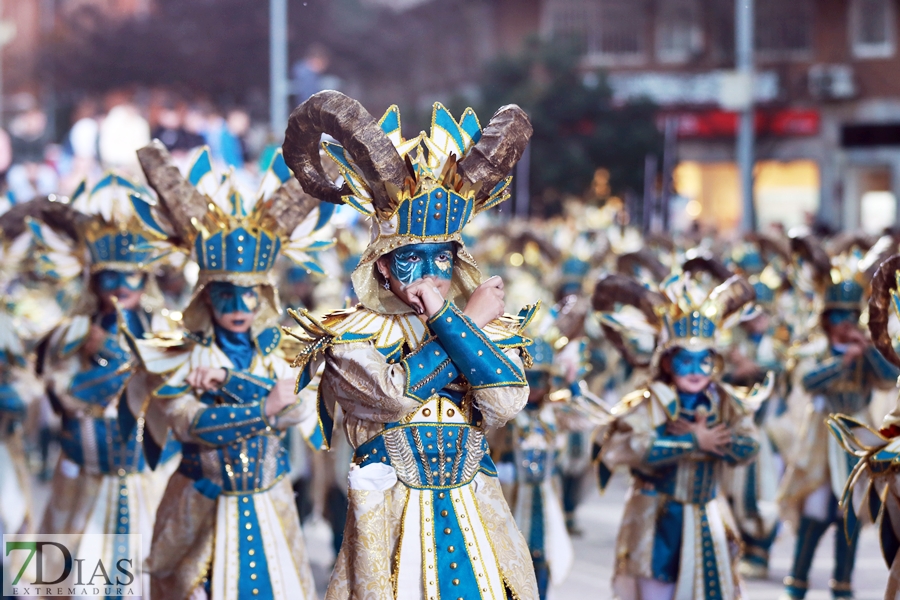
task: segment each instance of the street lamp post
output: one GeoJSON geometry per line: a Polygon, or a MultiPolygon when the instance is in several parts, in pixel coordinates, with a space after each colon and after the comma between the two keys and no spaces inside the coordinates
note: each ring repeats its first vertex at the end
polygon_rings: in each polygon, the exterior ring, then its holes
{"type": "Polygon", "coordinates": [[[287,19],[288,13],[287,0],[270,0],[270,127],[273,134],[279,138],[283,135],[286,128],[288,116],[288,81],[287,77],[288,65],[288,52],[287,19]]]}
{"type": "Polygon", "coordinates": [[[754,125],[753,82],[754,67],[753,62],[754,30],[754,0],[736,0],[735,13],[735,41],[736,69],[739,76],[743,78],[748,88],[746,102],[740,113],[740,117],[736,148],[736,157],[739,169],[741,195],[743,206],[741,228],[744,232],[756,230],[756,216],[753,193],[754,141],[755,134],[754,125]]]}

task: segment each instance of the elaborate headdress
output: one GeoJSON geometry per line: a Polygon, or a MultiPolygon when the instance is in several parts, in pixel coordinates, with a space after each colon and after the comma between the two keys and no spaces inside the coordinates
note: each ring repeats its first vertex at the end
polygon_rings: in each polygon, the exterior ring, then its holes
{"type": "Polygon", "coordinates": [[[821,311],[838,310],[847,310],[862,313],[867,284],[873,273],[872,263],[877,255],[883,252],[880,247],[867,256],[868,251],[874,248],[872,241],[864,236],[849,236],[832,245],[833,254],[830,256],[818,239],[811,234],[802,234],[791,237],[791,248],[795,255],[798,268],[797,283],[808,292],[816,293],[822,297],[821,311]]]}
{"type": "Polygon", "coordinates": [[[275,154],[255,197],[247,200],[231,174],[219,175],[213,170],[208,148],[201,149],[193,161],[186,178],[181,175],[164,146],[156,141],[138,151],[139,160],[149,183],[158,194],[160,203],[152,203],[139,196],[133,196],[134,207],[153,239],[154,258],[165,256],[167,252],[178,251],[193,255],[200,268],[198,282],[184,315],[184,325],[190,331],[205,331],[210,325],[210,313],[200,302],[201,293],[209,282],[224,281],[243,286],[260,285],[263,307],[257,315],[254,330],[273,325],[280,309],[271,271],[279,254],[283,254],[311,271],[322,272],[314,257],[316,252],[331,245],[333,241],[316,239],[330,216],[331,210],[322,210],[318,202],[306,194],[292,177],[280,153],[275,154]]]}
{"type": "MultiPolygon", "coordinates": [[[[753,287],[741,276],[732,274],[720,263],[707,258],[694,258],[685,262],[682,269],[666,278],[655,290],[623,275],[609,275],[599,281],[594,292],[593,301],[595,309],[600,311],[601,322],[620,337],[629,330],[639,333],[653,332],[657,339],[656,358],[669,349],[680,347],[694,349],[708,348],[715,350],[718,344],[718,334],[736,322],[735,316],[755,298],[753,287]],[[622,306],[630,306],[638,309],[642,318],[623,318],[622,306]],[[725,280],[712,288],[709,279],[725,280]]],[[[618,346],[614,335],[610,338],[618,346]]]]}
{"type": "Polygon", "coordinates": [[[459,122],[438,102],[434,106],[430,133],[406,140],[402,137],[399,110],[392,105],[378,122],[358,102],[336,91],[318,92],[295,109],[290,117],[283,147],[285,159],[306,192],[324,202],[348,204],[372,220],[372,239],[350,279],[363,306],[383,313],[403,313],[411,309],[378,284],[374,270],[375,260],[400,246],[424,242],[455,242],[459,245],[450,296],[465,299],[481,281],[476,264],[463,245],[461,231],[473,216],[497,205],[508,198],[509,172],[519,159],[533,130],[523,110],[514,104],[499,108],[483,131],[474,112],[467,108],[459,122]],[[327,156],[336,163],[342,177],[336,182],[326,175],[319,152],[320,144],[327,156]],[[331,135],[337,142],[321,142],[322,134],[331,135]]]}
{"type": "MultiPolygon", "coordinates": [[[[39,201],[31,212],[36,213],[25,220],[36,243],[35,266],[37,272],[67,285],[84,276],[106,270],[125,272],[150,272],[148,240],[143,224],[132,205],[133,197],[145,203],[154,201],[149,190],[117,174],[107,173],[90,189],[84,180],[68,200],[61,198],[39,201]]],[[[83,296],[74,311],[79,314],[89,314],[96,310],[96,299],[89,285],[85,285],[83,296]]],[[[144,301],[152,303],[158,295],[152,278],[144,301]]]]}

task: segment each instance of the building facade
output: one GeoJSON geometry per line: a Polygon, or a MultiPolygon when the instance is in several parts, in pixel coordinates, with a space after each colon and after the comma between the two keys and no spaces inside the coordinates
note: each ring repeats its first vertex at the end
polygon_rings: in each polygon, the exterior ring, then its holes
{"type": "MultiPolygon", "coordinates": [[[[755,0],[755,59],[757,75],[752,88],[756,105],[757,157],[755,199],[759,224],[779,223],[789,227],[814,220],[842,229],[863,228],[874,233],[895,223],[900,192],[900,86],[897,35],[900,11],[896,0],[755,0]]],[[[647,96],[661,106],[661,118],[675,118],[678,135],[675,185],[692,215],[707,225],[729,228],[740,222],[738,174],[734,161],[737,114],[724,110],[742,82],[734,76],[734,0],[543,0],[537,27],[544,36],[574,36],[583,45],[585,67],[606,70],[615,96],[621,100],[647,96]]]]}

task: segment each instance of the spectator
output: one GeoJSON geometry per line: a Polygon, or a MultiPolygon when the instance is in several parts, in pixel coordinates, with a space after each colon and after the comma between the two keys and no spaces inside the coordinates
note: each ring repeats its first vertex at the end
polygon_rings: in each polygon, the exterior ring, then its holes
{"type": "Polygon", "coordinates": [[[242,109],[232,109],[228,114],[221,134],[219,146],[223,162],[240,170],[245,165],[246,149],[244,138],[250,127],[250,119],[248,113],[242,109]]]}
{"type": "Polygon", "coordinates": [[[16,116],[10,124],[12,155],[13,164],[7,175],[7,183],[14,202],[24,202],[36,197],[56,192],[58,188],[58,177],[56,171],[45,162],[44,152],[48,142],[47,116],[40,108],[32,107],[16,116]]]}
{"type": "Polygon", "coordinates": [[[304,59],[296,62],[292,68],[292,90],[297,104],[301,103],[314,94],[324,89],[321,79],[328,67],[330,61],[328,53],[324,46],[316,43],[310,46],[304,59]]]}
{"type": "Polygon", "coordinates": [[[99,152],[102,164],[107,168],[122,169],[137,175],[139,171],[136,155],[136,151],[150,142],[150,129],[146,120],[134,105],[126,103],[114,106],[100,125],[99,140],[99,152]]]}

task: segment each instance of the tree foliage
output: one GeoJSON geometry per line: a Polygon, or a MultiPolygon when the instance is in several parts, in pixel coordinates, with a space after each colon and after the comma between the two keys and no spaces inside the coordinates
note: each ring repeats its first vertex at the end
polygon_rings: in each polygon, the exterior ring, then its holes
{"type": "Polygon", "coordinates": [[[485,112],[507,103],[519,103],[528,113],[534,127],[531,152],[530,186],[534,211],[550,215],[556,211],[561,197],[568,194],[581,195],[588,191],[597,168],[606,168],[610,174],[609,180],[613,193],[640,192],[643,187],[645,157],[649,154],[662,154],[663,138],[655,122],[656,107],[648,102],[614,105],[610,89],[603,77],[579,68],[580,57],[573,45],[565,42],[543,42],[532,38],[518,55],[500,57],[486,68],[481,88],[485,112]]]}

